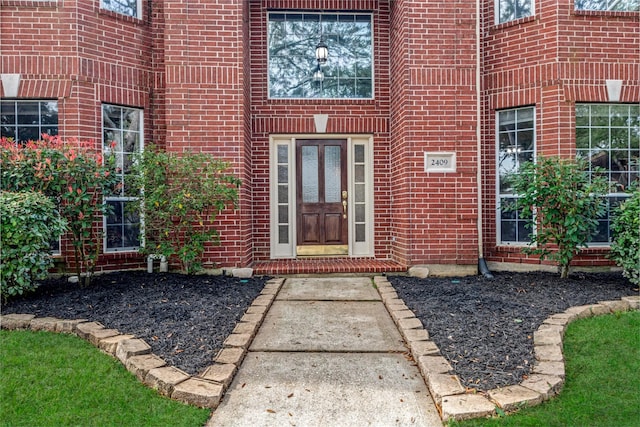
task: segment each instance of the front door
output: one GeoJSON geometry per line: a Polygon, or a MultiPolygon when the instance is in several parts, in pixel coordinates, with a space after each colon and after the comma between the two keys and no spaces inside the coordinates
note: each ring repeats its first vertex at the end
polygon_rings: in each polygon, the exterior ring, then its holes
{"type": "Polygon", "coordinates": [[[297,254],[302,256],[309,255],[348,255],[348,233],[347,210],[348,195],[347,191],[346,152],[347,140],[296,140],[296,196],[297,218],[297,254]]]}

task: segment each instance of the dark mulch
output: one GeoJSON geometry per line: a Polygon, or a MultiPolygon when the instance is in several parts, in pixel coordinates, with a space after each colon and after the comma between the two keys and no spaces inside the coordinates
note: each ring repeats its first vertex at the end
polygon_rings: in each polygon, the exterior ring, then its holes
{"type": "Polygon", "coordinates": [[[41,317],[50,316],[67,319],[84,318],[102,323],[105,327],[117,329],[122,333],[133,334],[149,343],[153,352],[170,364],[179,368],[190,374],[199,373],[213,362],[224,341],[249,306],[263,289],[266,278],[239,279],[223,276],[189,276],[177,274],[149,273],[136,271],[104,274],[95,277],[91,286],[83,289],[62,279],[44,281],[35,294],[11,301],[1,309],[3,314],[16,313],[29,313],[41,317]]]}
{"type": "Polygon", "coordinates": [[[449,360],[464,386],[484,390],[519,383],[528,374],[535,361],[533,351],[533,333],[548,316],[562,312],[568,307],[618,299],[625,295],[638,295],[638,289],[620,274],[610,273],[575,273],[567,280],[561,280],[557,274],[543,273],[496,273],[493,281],[480,276],[457,278],[435,278],[419,279],[392,275],[389,279],[399,295],[422,322],[443,355],[449,360]]]}
{"type": "MultiPolygon", "coordinates": [[[[568,281],[561,281],[557,275],[545,273],[497,273],[492,281],[482,277],[418,279],[400,276],[388,277],[400,296],[421,320],[442,352],[452,364],[465,386],[485,390],[520,382],[534,362],[532,339],[533,333],[546,317],[572,306],[619,298],[625,295],[638,295],[638,290],[619,274],[574,274],[568,281]]],[[[262,278],[243,280],[221,276],[188,276],[177,274],[149,274],[142,272],[122,272],[97,276],[92,287],[82,289],[63,280],[48,280],[31,296],[11,301],[2,309],[3,313],[31,313],[40,317],[85,318],[142,338],[151,345],[153,353],[191,374],[199,373],[210,364],[239,319],[262,289],[266,280],[262,278]]]]}

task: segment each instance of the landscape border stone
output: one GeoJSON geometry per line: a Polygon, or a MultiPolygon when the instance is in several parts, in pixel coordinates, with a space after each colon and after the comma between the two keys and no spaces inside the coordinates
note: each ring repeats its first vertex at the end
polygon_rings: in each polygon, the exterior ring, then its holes
{"type": "Polygon", "coordinates": [[[57,333],[66,333],[75,335],[89,342],[102,351],[116,358],[145,385],[172,399],[203,408],[215,409],[219,404],[238,367],[246,355],[247,351],[263,320],[284,282],[285,278],[275,278],[267,281],[260,294],[247,309],[234,330],[243,333],[231,333],[210,366],[200,374],[191,375],[173,366],[168,366],[163,359],[152,353],[149,344],[133,335],[123,334],[116,330],[106,328],[101,323],[79,319],[68,320],[49,317],[38,318],[31,314],[14,314],[0,315],[0,329],[11,330],[39,330],[57,333]]]}
{"type": "Polygon", "coordinates": [[[434,357],[441,354],[436,344],[429,340],[428,330],[418,327],[415,322],[406,320],[412,318],[407,312],[408,308],[395,292],[393,287],[385,276],[375,276],[374,282],[383,302],[407,344],[432,395],[444,422],[451,420],[461,420],[491,416],[496,413],[496,408],[506,411],[512,411],[527,406],[534,406],[559,394],[564,384],[565,368],[562,350],[564,333],[569,323],[579,319],[623,311],[640,310],[640,295],[622,297],[620,300],[604,301],[593,304],[571,307],[560,313],[553,314],[545,320],[534,333],[534,353],[537,359],[528,378],[515,385],[490,390],[485,393],[465,389],[457,376],[443,372],[447,366],[434,357]]]}
{"type": "MultiPolygon", "coordinates": [[[[416,317],[407,313],[407,308],[385,276],[374,276],[374,282],[386,307],[405,340],[438,407],[443,421],[484,417],[494,415],[497,407],[507,411],[538,404],[558,394],[564,385],[564,361],[562,355],[562,339],[568,324],[575,320],[603,314],[640,309],[640,296],[626,296],[614,301],[602,301],[596,304],[571,307],[546,319],[534,333],[534,349],[537,359],[530,376],[519,384],[491,390],[484,394],[464,389],[457,376],[443,371],[446,366],[438,359],[440,352],[436,344],[429,340],[429,334],[416,317]]],[[[268,281],[260,294],[246,311],[235,330],[245,333],[231,333],[211,365],[200,375],[190,375],[175,367],[169,366],[160,358],[150,352],[150,347],[144,340],[106,328],[102,324],[81,319],[36,318],[33,314],[16,314],[0,315],[0,328],[8,330],[30,329],[73,334],[88,341],[106,353],[119,359],[127,369],[133,372],[142,383],[173,399],[192,405],[213,409],[217,407],[234,376],[267,312],[284,282],[285,278],[275,278],[268,281]]]]}

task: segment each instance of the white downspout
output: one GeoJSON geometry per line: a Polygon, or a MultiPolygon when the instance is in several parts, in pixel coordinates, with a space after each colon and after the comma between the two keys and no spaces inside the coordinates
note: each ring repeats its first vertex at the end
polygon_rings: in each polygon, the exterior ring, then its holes
{"type": "Polygon", "coordinates": [[[477,222],[478,244],[478,263],[479,273],[492,280],[493,276],[488,268],[484,259],[483,246],[483,210],[482,201],[483,197],[482,184],[482,145],[481,141],[482,135],[482,104],[481,99],[482,93],[481,80],[482,82],[481,67],[482,63],[481,58],[481,45],[482,41],[481,36],[482,21],[481,16],[481,0],[476,0],[476,96],[476,133],[477,155],[476,181],[477,183],[477,222]]]}

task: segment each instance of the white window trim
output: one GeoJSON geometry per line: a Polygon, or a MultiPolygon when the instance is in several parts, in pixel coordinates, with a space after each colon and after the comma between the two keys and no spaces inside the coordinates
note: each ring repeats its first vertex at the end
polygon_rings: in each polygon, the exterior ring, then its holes
{"type": "MultiPolygon", "coordinates": [[[[574,106],[574,120],[577,116],[576,112],[578,106],[608,106],[609,108],[612,106],[622,106],[629,105],[627,106],[635,105],[631,103],[603,102],[594,103],[584,102],[577,102],[574,106]]],[[[606,193],[602,196],[608,199],[615,198],[630,198],[632,194],[625,192],[618,192],[606,193]]],[[[586,248],[610,248],[612,241],[606,242],[587,242],[586,248]]],[[[608,215],[609,224],[611,225],[612,216],[608,215]]],[[[577,151],[577,140],[573,140],[576,149],[577,151]]],[[[601,126],[589,126],[587,128],[598,128],[601,126]]],[[[611,170],[607,169],[607,174],[611,174],[611,170]]],[[[606,152],[611,153],[611,146],[606,152]]],[[[612,126],[608,126],[607,129],[611,130],[612,126]]],[[[608,214],[612,214],[610,210],[608,214]]]]}
{"type": "Polygon", "coordinates": [[[142,19],[142,0],[137,0],[137,7],[136,5],[137,12],[136,16],[132,15],[125,14],[115,10],[109,8],[105,6],[104,2],[101,0],[100,3],[100,9],[105,10],[110,12],[137,19],[142,19]]]}
{"type": "Polygon", "coordinates": [[[509,20],[504,21],[500,21],[500,0],[494,0],[494,21],[495,25],[506,24],[517,20],[535,16],[535,0],[530,0],[531,6],[531,14],[526,17],[522,17],[516,18],[509,20]]]}
{"type": "MultiPolygon", "coordinates": [[[[371,97],[367,98],[347,98],[299,97],[271,97],[270,83],[270,79],[268,76],[270,59],[268,45],[267,48],[267,99],[272,100],[301,100],[310,101],[319,100],[340,101],[344,102],[359,101],[370,101],[375,100],[376,77],[375,68],[375,40],[375,25],[373,13],[359,12],[334,12],[333,14],[348,14],[353,15],[357,14],[369,16],[371,21],[371,36],[372,40],[370,53],[372,62],[371,77],[371,97]]],[[[267,12],[267,27],[269,22],[269,14],[273,12],[267,12]]],[[[287,13],[295,13],[299,11],[284,11],[287,13]]],[[[321,12],[315,12],[319,14],[325,14],[321,12]]],[[[281,11],[273,13],[282,13],[281,11]]],[[[304,13],[304,11],[300,11],[300,13],[304,13]]]]}
{"type": "MultiPolygon", "coordinates": [[[[499,115],[501,112],[520,109],[529,108],[533,108],[533,123],[534,137],[533,158],[535,163],[537,156],[537,148],[536,115],[536,106],[523,106],[503,109],[495,111],[495,132],[494,136],[495,154],[495,173],[496,215],[495,219],[496,227],[496,240],[497,246],[522,247],[530,246],[530,242],[510,241],[503,241],[501,233],[502,228],[501,211],[502,213],[501,204],[502,196],[500,192],[499,159],[500,152],[499,139],[499,128],[500,124],[499,119],[499,115]]],[[[533,228],[532,232],[536,234],[536,227],[535,212],[532,219],[533,221],[533,228]]],[[[519,198],[519,196],[515,194],[508,197],[519,198]]]]}
{"type": "Polygon", "coordinates": [[[295,222],[295,184],[295,164],[294,149],[295,145],[293,137],[287,136],[271,136],[270,141],[270,189],[269,193],[270,201],[270,259],[295,258],[296,237],[295,222]],[[279,243],[278,202],[278,158],[277,147],[283,145],[287,146],[288,162],[288,199],[287,197],[289,228],[288,243],[279,243]]]}
{"type": "Polygon", "coordinates": [[[270,259],[292,259],[296,257],[297,236],[296,221],[296,182],[295,143],[297,139],[347,139],[347,168],[348,190],[350,195],[355,194],[353,163],[353,146],[359,144],[365,145],[365,178],[366,182],[365,199],[367,203],[365,213],[365,242],[355,242],[355,212],[353,203],[348,203],[348,235],[349,257],[375,257],[375,249],[374,238],[375,234],[374,213],[375,206],[374,195],[373,135],[347,135],[311,134],[309,135],[270,135],[270,184],[269,189],[270,211],[270,259]],[[278,177],[277,148],[280,144],[289,146],[288,155],[289,166],[288,183],[288,189],[289,243],[281,244],[278,240],[278,200],[277,195],[278,177]]]}
{"type": "MultiPolygon", "coordinates": [[[[106,233],[107,227],[107,215],[102,215],[103,235],[103,253],[107,254],[132,252],[137,253],[144,244],[143,229],[144,231],[144,216],[142,212],[140,212],[140,231],[141,233],[139,246],[116,248],[108,248],[107,243],[107,237],[106,233]]],[[[139,132],[140,138],[140,149],[139,153],[142,153],[144,149],[144,109],[138,107],[120,106],[123,108],[135,109],[140,111],[140,128],[139,132]]],[[[133,201],[138,199],[136,197],[122,196],[120,197],[103,197],[103,202],[112,201],[133,201]]],[[[104,120],[102,116],[104,105],[115,105],[117,104],[102,103],[100,108],[101,116],[101,132],[104,136],[104,120]]],[[[104,141],[102,138],[102,150],[104,150],[104,141]]]]}
{"type": "Polygon", "coordinates": [[[578,6],[574,0],[574,10],[579,11],[603,12],[623,12],[621,13],[630,12],[636,12],[640,11],[636,8],[636,9],[629,8],[629,9],[618,10],[614,10],[609,7],[613,5],[610,3],[614,4],[618,2],[610,1],[607,5],[608,8],[604,9],[596,9],[582,8],[578,8],[578,6]]]}

